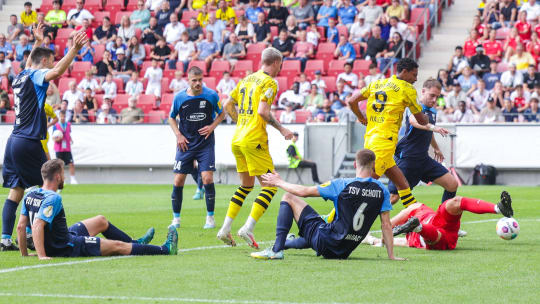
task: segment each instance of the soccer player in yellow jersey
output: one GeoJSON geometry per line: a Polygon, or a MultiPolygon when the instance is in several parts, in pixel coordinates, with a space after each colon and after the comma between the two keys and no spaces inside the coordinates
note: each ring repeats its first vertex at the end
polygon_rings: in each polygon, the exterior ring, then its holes
{"type": "Polygon", "coordinates": [[[261,175],[274,171],[272,159],[269,153],[268,140],[266,125],[269,124],[278,130],[287,139],[291,139],[293,135],[291,131],[281,125],[270,112],[270,108],[276,97],[278,89],[277,82],[273,79],[280,72],[282,61],[282,53],[276,49],[271,47],[264,50],[261,58],[262,66],[260,70],[242,79],[231,93],[229,98],[224,105],[225,110],[237,124],[236,130],[232,142],[232,151],[236,160],[238,173],[242,184],[236,191],[231,199],[223,225],[216,237],[229,245],[235,246],[236,244],[230,233],[232,224],[238,213],[246,197],[253,189],[256,176],[262,186],[262,190],[254,201],[250,215],[245,224],[238,230],[238,236],[242,237],[251,247],[258,248],[253,232],[256,223],[266,210],[278,188],[269,186],[261,179],[261,175]]]}
{"type": "MultiPolygon", "coordinates": [[[[54,125],[58,122],[58,118],[53,109],[49,104],[45,103],[44,108],[48,122],[47,127],[47,129],[54,125]]],[[[41,141],[43,149],[47,158],[47,160],[50,160],[50,156],[48,148],[49,134],[47,130],[46,139],[42,140],[41,141]]]]}
{"type": "Polygon", "coordinates": [[[403,204],[406,207],[416,202],[406,178],[395,162],[393,157],[398,140],[398,134],[402,121],[404,111],[407,106],[420,125],[425,125],[429,122],[427,116],[422,113],[422,108],[417,101],[417,93],[412,84],[417,81],[418,64],[410,58],[402,58],[397,65],[397,74],[385,79],[375,81],[350,98],[349,105],[360,121],[367,126],[365,135],[364,148],[374,151],[376,155],[375,171],[373,177],[378,178],[384,174],[395,184],[403,204]],[[366,116],[359,110],[358,103],[367,99],[366,116]]]}

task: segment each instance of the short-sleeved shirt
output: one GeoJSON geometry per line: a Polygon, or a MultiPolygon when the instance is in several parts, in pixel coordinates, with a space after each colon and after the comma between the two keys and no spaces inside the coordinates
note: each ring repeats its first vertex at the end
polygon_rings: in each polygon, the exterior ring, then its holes
{"type": "Polygon", "coordinates": [[[30,14],[27,14],[24,10],[21,14],[21,23],[25,26],[30,26],[37,22],[37,12],[32,10],[30,14]]]}
{"type": "Polygon", "coordinates": [[[245,15],[250,22],[254,24],[257,23],[259,13],[264,13],[263,9],[259,7],[253,8],[251,6],[247,8],[245,12],[245,15]]]}
{"type": "Polygon", "coordinates": [[[216,14],[216,18],[225,22],[227,22],[229,19],[234,18],[235,20],[235,24],[239,23],[238,22],[237,17],[235,11],[231,7],[227,7],[227,8],[224,12],[222,9],[218,9],[215,14],[216,14]]]}
{"type": "Polygon", "coordinates": [[[319,195],[324,199],[333,201],[336,212],[335,220],[329,224],[324,224],[320,226],[319,231],[324,237],[319,240],[317,255],[321,254],[326,257],[347,258],[366,236],[374,222],[381,213],[392,210],[389,191],[381,182],[370,177],[366,178],[353,178],[337,179],[318,186],[319,195]]]}
{"type": "Polygon", "coordinates": [[[267,23],[262,24],[264,25],[260,25],[257,23],[255,23],[253,27],[254,27],[254,31],[256,36],[257,43],[266,39],[269,33],[271,33],[270,25],[267,23]]]}
{"type": "Polygon", "coordinates": [[[338,11],[336,7],[332,6],[329,7],[324,5],[322,6],[321,6],[318,12],[319,17],[320,16],[327,16],[329,17],[324,17],[318,20],[317,26],[322,26],[327,27],[328,25],[328,19],[331,18],[337,19],[338,15],[338,11]]]}
{"type": "Polygon", "coordinates": [[[329,39],[329,42],[334,42],[332,43],[338,44],[339,40],[339,32],[337,28],[335,26],[334,28],[328,27],[326,33],[326,38],[329,39]],[[333,38],[330,40],[331,36],[333,38]]]}
{"type": "Polygon", "coordinates": [[[345,56],[348,52],[349,55],[348,60],[352,60],[356,59],[356,53],[354,48],[353,45],[347,42],[345,45],[339,47],[341,56],[345,56]]]}
{"type": "Polygon", "coordinates": [[[292,9],[292,12],[294,16],[295,16],[297,20],[301,20],[306,19],[312,17],[314,17],[314,14],[312,6],[309,4],[301,8],[300,6],[299,6],[292,9]]]}
{"type": "Polygon", "coordinates": [[[230,54],[237,54],[241,53],[244,49],[244,47],[242,43],[238,42],[234,44],[230,42],[226,45],[225,46],[223,52],[223,57],[226,59],[228,59],[230,54]]]}
{"type": "Polygon", "coordinates": [[[216,116],[222,113],[222,107],[220,103],[218,94],[213,90],[203,86],[202,94],[195,96],[188,95],[187,88],[175,95],[169,117],[175,119],[179,116],[178,127],[183,136],[189,141],[188,146],[188,150],[193,151],[198,151],[203,149],[210,145],[214,145],[215,140],[213,132],[206,140],[204,136],[199,134],[199,129],[212,124],[216,116]]]}
{"type": "MultiPolygon", "coordinates": [[[[405,158],[417,160],[423,160],[429,157],[428,153],[431,142],[432,141],[433,131],[415,128],[409,121],[410,111],[407,110],[405,117],[405,135],[398,143],[395,153],[396,157],[401,158],[405,158]]],[[[436,109],[422,105],[422,111],[428,118],[430,124],[435,125],[436,121],[436,109]]]]}
{"type": "Polygon", "coordinates": [[[14,108],[16,116],[14,127],[12,134],[14,136],[37,140],[41,140],[46,138],[47,126],[46,114],[44,108],[46,94],[49,84],[45,79],[45,76],[49,70],[47,69],[34,70],[30,69],[25,69],[15,77],[12,84],[14,96],[14,108]]]}
{"type": "Polygon", "coordinates": [[[214,41],[210,42],[205,40],[201,42],[200,42],[197,47],[200,51],[199,58],[201,59],[205,59],[209,56],[219,51],[219,46],[217,42],[214,41]]]}
{"type": "Polygon", "coordinates": [[[78,11],[76,10],[78,9],[73,9],[68,12],[67,19],[68,21],[74,20],[78,23],[82,23],[84,19],[89,19],[87,20],[92,21],[94,18],[94,16],[87,10],[83,8],[82,10],[78,11]]]}
{"type": "Polygon", "coordinates": [[[275,38],[274,42],[272,43],[272,47],[276,48],[277,49],[281,52],[291,52],[293,47],[292,41],[288,39],[284,41],[282,41],[278,38],[275,38]]]}
{"type": "Polygon", "coordinates": [[[109,29],[105,30],[104,31],[103,26],[98,26],[100,27],[97,27],[93,34],[99,39],[101,39],[105,37],[108,39],[110,38],[117,33],[117,32],[114,26],[110,26],[109,29]]]}
{"type": "Polygon", "coordinates": [[[355,18],[358,13],[358,11],[355,6],[351,5],[347,7],[342,7],[338,9],[338,14],[341,19],[342,23],[346,25],[354,23],[355,18]]]}
{"type": "Polygon", "coordinates": [[[18,40],[21,35],[24,34],[24,27],[22,24],[18,23],[15,25],[10,24],[7,29],[7,33],[10,37],[17,28],[19,31],[18,35],[15,38],[14,36],[14,40],[18,40]]]}
{"type": "Polygon", "coordinates": [[[232,143],[241,146],[254,148],[259,144],[266,144],[268,140],[266,128],[266,122],[258,113],[259,104],[263,102],[271,105],[274,101],[276,97],[278,89],[278,83],[268,74],[260,70],[240,80],[235,89],[231,92],[230,96],[238,106],[239,111],[237,125],[235,133],[233,137],[232,143]]]}
{"type": "Polygon", "coordinates": [[[379,80],[372,82],[366,87],[361,90],[361,95],[367,99],[366,115],[368,123],[365,138],[369,138],[372,136],[378,136],[385,139],[397,141],[398,132],[401,125],[404,110],[408,107],[413,115],[422,111],[422,107],[418,104],[416,90],[409,82],[399,79],[394,75],[389,78],[379,80]]]}
{"type": "MultiPolygon", "coordinates": [[[[44,18],[46,22],[53,23],[57,23],[62,22],[62,23],[66,21],[66,15],[65,11],[61,10],[56,11],[54,10],[49,10],[44,18]]],[[[62,24],[54,24],[56,25],[51,25],[54,27],[62,27],[62,24]]]]}
{"type": "Polygon", "coordinates": [[[46,226],[44,230],[44,248],[47,256],[68,256],[73,246],[70,242],[70,238],[61,196],[55,192],[50,190],[46,190],[39,188],[28,192],[23,199],[23,205],[21,210],[21,214],[28,217],[30,227],[38,218],[46,222],[46,226]]]}
{"type": "Polygon", "coordinates": [[[377,53],[381,52],[385,50],[387,44],[385,40],[380,38],[370,37],[367,42],[367,46],[366,55],[369,55],[373,60],[377,54],[377,53]]]}

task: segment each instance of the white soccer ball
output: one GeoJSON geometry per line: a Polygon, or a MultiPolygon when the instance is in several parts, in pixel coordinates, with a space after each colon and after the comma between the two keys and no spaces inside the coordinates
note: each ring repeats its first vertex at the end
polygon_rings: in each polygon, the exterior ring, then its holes
{"type": "Polygon", "coordinates": [[[514,239],[518,236],[520,229],[518,222],[513,218],[509,218],[505,217],[500,219],[497,223],[496,228],[497,233],[499,237],[505,240],[510,240],[514,239]]]}
{"type": "Polygon", "coordinates": [[[53,130],[52,137],[55,142],[58,142],[62,140],[63,138],[63,132],[59,130],[55,130],[54,132],[53,130]]]}

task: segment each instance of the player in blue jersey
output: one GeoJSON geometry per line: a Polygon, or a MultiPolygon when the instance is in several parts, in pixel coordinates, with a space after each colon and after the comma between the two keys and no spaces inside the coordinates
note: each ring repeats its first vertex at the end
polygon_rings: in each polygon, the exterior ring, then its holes
{"type": "MultiPolygon", "coordinates": [[[[434,132],[438,133],[444,136],[448,135],[449,131],[441,127],[435,126],[436,118],[436,111],[435,107],[437,98],[440,96],[441,89],[441,85],[436,79],[430,78],[424,82],[422,90],[422,96],[420,100],[422,107],[422,111],[429,119],[428,125],[421,125],[416,121],[415,117],[408,112],[405,121],[406,134],[398,143],[394,157],[397,165],[403,173],[412,189],[418,184],[421,179],[424,183],[433,182],[442,186],[445,190],[442,197],[441,203],[446,201],[456,196],[458,185],[455,179],[444,166],[439,163],[445,159],[439,148],[434,136],[434,132]],[[428,153],[430,145],[434,148],[435,159],[431,158],[428,153]]],[[[393,204],[399,200],[398,191],[394,183],[390,181],[388,187],[391,194],[391,203],[393,204]]]]}
{"type": "Polygon", "coordinates": [[[2,216],[2,234],[0,244],[0,251],[19,250],[12,242],[11,237],[15,223],[17,207],[23,196],[25,188],[43,184],[40,172],[41,165],[47,160],[40,141],[46,138],[47,128],[47,121],[44,107],[47,89],[50,81],[60,78],[67,69],[81,48],[87,43],[88,39],[84,32],[77,32],[73,38],[74,45],[63,58],[55,65],[54,60],[54,51],[48,48],[40,47],[43,39],[43,24],[40,24],[33,29],[35,44],[26,63],[25,69],[16,76],[12,83],[14,95],[14,108],[16,116],[14,127],[12,133],[7,142],[5,150],[2,172],[3,176],[3,187],[11,189],[4,204],[2,216]]]}
{"type": "Polygon", "coordinates": [[[171,109],[168,121],[177,139],[177,151],[173,170],[175,174],[172,195],[173,225],[180,228],[180,215],[183,197],[183,188],[187,175],[193,172],[195,159],[198,164],[198,169],[201,174],[206,199],[207,215],[204,229],[215,228],[214,212],[215,200],[215,188],[213,180],[213,173],[215,169],[215,140],[213,130],[226,118],[219,100],[219,95],[214,91],[202,85],[203,71],[197,67],[191,67],[188,72],[189,88],[179,92],[175,97],[171,109]]]}
{"type": "Polygon", "coordinates": [[[356,178],[344,179],[337,179],[322,185],[310,187],[288,183],[282,180],[277,173],[269,173],[262,176],[263,180],[268,184],[279,187],[288,192],[283,196],[278,215],[276,231],[276,240],[274,246],[263,251],[251,253],[252,257],[262,259],[283,259],[283,252],[286,240],[294,218],[299,228],[299,234],[305,241],[307,245],[326,258],[346,259],[365,237],[376,218],[380,215],[382,232],[385,240],[389,240],[387,247],[388,257],[393,260],[404,260],[394,256],[392,228],[389,214],[392,207],[390,203],[388,190],[381,182],[371,177],[375,164],[375,154],[370,150],[364,149],[357,152],[355,164],[356,172],[356,178]],[[317,212],[299,197],[321,197],[326,200],[332,200],[336,211],[335,220],[331,223],[325,223],[317,212]]]}
{"type": "Polygon", "coordinates": [[[145,236],[135,241],[125,233],[113,225],[104,217],[100,215],[81,221],[68,228],[64,209],[62,203],[62,199],[57,190],[62,189],[64,182],[64,162],[58,158],[46,162],[41,168],[41,174],[44,182],[42,188],[37,188],[28,192],[24,198],[22,210],[17,229],[20,251],[23,256],[27,256],[26,227],[31,225],[35,249],[39,259],[49,259],[53,257],[72,257],[95,256],[130,255],[177,255],[177,245],[178,237],[176,229],[173,225],[169,226],[167,240],[163,246],[148,245],[154,234],[154,229],[150,228],[145,236]],[[94,237],[100,233],[107,238],[94,237]]]}

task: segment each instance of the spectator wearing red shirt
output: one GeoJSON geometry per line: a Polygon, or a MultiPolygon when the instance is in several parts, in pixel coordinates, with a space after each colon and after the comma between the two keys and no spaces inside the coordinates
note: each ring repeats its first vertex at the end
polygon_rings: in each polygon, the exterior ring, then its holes
{"type": "Polygon", "coordinates": [[[533,33],[536,33],[539,37],[540,35],[540,21],[534,28],[533,33]]]}
{"type": "Polygon", "coordinates": [[[82,25],[77,26],[75,29],[77,31],[84,31],[87,35],[89,40],[92,41],[93,34],[93,30],[90,26],[90,22],[88,19],[84,19],[82,25]]]}
{"type": "Polygon", "coordinates": [[[301,71],[304,71],[307,60],[314,57],[314,45],[306,41],[306,30],[301,30],[298,35],[298,40],[293,46],[291,57],[293,57],[288,60],[299,60],[301,63],[301,71]]]}
{"type": "Polygon", "coordinates": [[[489,31],[489,39],[483,42],[483,46],[485,50],[485,54],[492,60],[494,60],[498,62],[500,62],[503,52],[503,46],[501,42],[497,40],[496,39],[496,30],[493,29],[489,31]]]}
{"type": "Polygon", "coordinates": [[[539,62],[540,54],[540,41],[538,38],[538,34],[534,31],[531,36],[531,40],[527,43],[526,48],[527,51],[532,55],[536,62],[539,62]]]}
{"type": "Polygon", "coordinates": [[[508,37],[507,37],[503,47],[505,53],[504,57],[505,61],[508,61],[511,56],[515,54],[516,46],[517,48],[518,43],[521,43],[521,39],[518,32],[517,28],[513,27],[515,28],[512,28],[508,37]]]}
{"type": "Polygon", "coordinates": [[[486,30],[487,29],[486,24],[482,23],[480,16],[476,15],[473,19],[473,28],[477,30],[479,36],[482,37],[484,36],[484,33],[486,30]]]}
{"type": "Polygon", "coordinates": [[[468,39],[466,40],[463,48],[465,57],[469,58],[475,55],[476,53],[476,47],[479,43],[478,38],[478,32],[475,28],[470,31],[470,35],[468,39]]]}
{"type": "Polygon", "coordinates": [[[527,21],[526,16],[527,18],[527,12],[525,11],[520,11],[518,17],[518,22],[515,23],[515,27],[518,31],[519,36],[522,41],[527,41],[531,39],[531,32],[532,28],[531,24],[527,21]]]}

